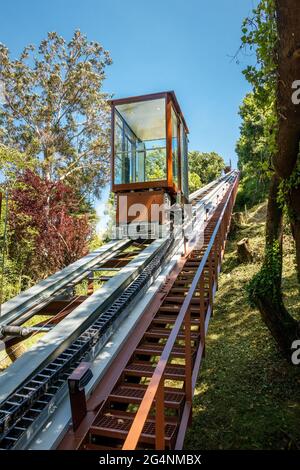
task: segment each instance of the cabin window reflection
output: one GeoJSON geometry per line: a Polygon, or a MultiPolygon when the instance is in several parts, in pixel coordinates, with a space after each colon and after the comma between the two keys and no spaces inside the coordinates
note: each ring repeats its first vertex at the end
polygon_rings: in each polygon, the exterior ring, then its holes
{"type": "Polygon", "coordinates": [[[166,150],[166,130],[165,107],[165,98],[133,103],[120,104],[115,107],[115,139],[114,143],[115,151],[114,160],[115,170],[114,178],[115,184],[123,184],[138,183],[150,181],[167,180],[166,150]]]}

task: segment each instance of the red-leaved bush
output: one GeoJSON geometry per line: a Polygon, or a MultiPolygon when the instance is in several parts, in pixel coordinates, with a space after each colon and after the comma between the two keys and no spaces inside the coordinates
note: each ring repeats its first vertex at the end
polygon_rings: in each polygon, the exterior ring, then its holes
{"type": "Polygon", "coordinates": [[[88,241],[91,234],[91,226],[87,215],[80,213],[78,197],[72,188],[60,182],[47,181],[28,169],[23,176],[18,179],[16,185],[11,193],[9,215],[10,243],[10,255],[18,258],[21,270],[33,280],[37,280],[45,277],[66,266],[86,254],[88,250],[88,241]]]}

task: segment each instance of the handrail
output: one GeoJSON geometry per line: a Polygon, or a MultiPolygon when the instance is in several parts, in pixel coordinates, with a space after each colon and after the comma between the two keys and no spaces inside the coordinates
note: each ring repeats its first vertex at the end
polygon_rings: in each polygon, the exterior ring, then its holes
{"type": "MultiPolygon", "coordinates": [[[[155,369],[152,377],[145,393],[123,446],[123,450],[132,450],[136,448],[141,434],[154,400],[157,394],[163,399],[163,395],[161,389],[163,387],[164,375],[170,356],[179,332],[188,313],[191,301],[201,277],[213,246],[230,199],[236,186],[237,180],[237,174],[227,198],[207,248],[203,256],[195,275],[190,288],[181,307],[175,323],[170,334],[163,350],[159,361],[155,369]]],[[[162,432],[164,436],[164,431],[159,429],[160,439],[160,445],[163,445],[161,437],[162,432]]],[[[156,401],[160,401],[160,414],[162,408],[160,399],[156,401]]]]}

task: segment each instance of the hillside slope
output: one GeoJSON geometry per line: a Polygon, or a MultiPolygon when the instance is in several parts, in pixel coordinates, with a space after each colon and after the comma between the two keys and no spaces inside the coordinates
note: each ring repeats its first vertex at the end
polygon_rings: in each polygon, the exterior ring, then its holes
{"type": "MultiPolygon", "coordinates": [[[[185,439],[185,449],[300,449],[300,368],[291,366],[282,358],[273,341],[258,312],[249,306],[244,286],[258,270],[262,259],[264,244],[264,224],[266,207],[264,203],[256,207],[248,213],[244,224],[227,243],[226,252],[215,303],[214,314],[209,327],[207,342],[207,355],[200,373],[194,401],[193,421],[185,439]],[[236,254],[236,242],[244,237],[248,237],[255,256],[254,262],[250,264],[238,264],[236,254]]],[[[285,234],[285,263],[283,285],[286,303],[294,314],[299,316],[300,298],[294,266],[294,255],[293,244],[290,234],[285,234]]]]}

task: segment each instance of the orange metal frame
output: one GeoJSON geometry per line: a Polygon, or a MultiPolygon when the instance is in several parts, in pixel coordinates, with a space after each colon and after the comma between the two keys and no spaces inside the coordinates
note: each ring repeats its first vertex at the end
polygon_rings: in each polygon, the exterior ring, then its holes
{"type": "Polygon", "coordinates": [[[205,337],[212,310],[213,297],[217,287],[217,279],[225,247],[226,237],[230,224],[232,208],[234,204],[238,182],[238,177],[230,189],[227,199],[196,273],[179,313],[176,321],[162,353],[135,417],[122,450],[132,450],[136,448],[149,413],[155,402],[156,412],[155,418],[156,438],[155,448],[162,451],[165,447],[165,426],[164,373],[179,333],[184,325],[185,334],[185,388],[186,398],[185,405],[177,438],[176,449],[182,448],[185,433],[191,414],[193,396],[198,374],[205,348],[205,337]],[[193,367],[191,344],[191,310],[192,300],[198,288],[200,292],[200,324],[201,338],[193,367]],[[204,290],[205,284],[204,271],[207,266],[209,274],[209,306],[205,317],[204,290]],[[213,272],[213,262],[215,267],[213,272]]]}
{"type": "MultiPolygon", "coordinates": [[[[144,443],[145,426],[149,420],[154,422],[153,444],[157,450],[175,448],[182,449],[186,430],[191,418],[193,396],[198,374],[205,352],[205,339],[209,322],[213,309],[213,300],[217,287],[218,277],[224,252],[227,234],[229,229],[232,209],[235,199],[238,183],[237,176],[223,197],[213,216],[209,219],[204,234],[204,245],[202,249],[188,246],[185,256],[181,257],[166,283],[143,313],[137,325],[114,360],[112,366],[98,384],[87,404],[88,411],[76,432],[68,431],[58,449],[101,449],[101,443],[92,443],[91,436],[97,429],[99,419],[110,415],[110,407],[106,408],[109,396],[113,396],[119,380],[124,381],[123,373],[133,357],[138,347],[155,318],[182,272],[182,268],[190,262],[198,264],[194,271],[192,267],[188,267],[183,278],[190,286],[185,293],[185,297],[174,322],[166,341],[159,353],[158,363],[151,372],[150,382],[144,392],[133,420],[123,440],[123,450],[132,450],[144,443]],[[168,387],[165,388],[165,377],[170,378],[169,366],[178,342],[185,341],[182,347],[185,364],[180,366],[183,372],[180,379],[183,385],[184,399],[178,418],[178,427],[171,446],[168,432],[169,416],[165,415],[165,410],[169,408],[168,387]],[[197,323],[197,339],[195,343],[195,333],[191,328],[197,323]],[[155,411],[155,418],[150,412],[155,411]]],[[[113,438],[121,439],[118,429],[112,426],[113,438]]]]}

